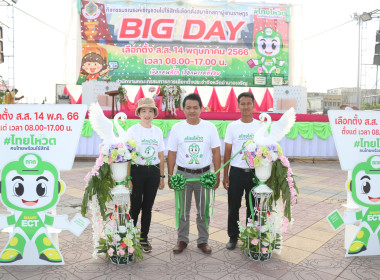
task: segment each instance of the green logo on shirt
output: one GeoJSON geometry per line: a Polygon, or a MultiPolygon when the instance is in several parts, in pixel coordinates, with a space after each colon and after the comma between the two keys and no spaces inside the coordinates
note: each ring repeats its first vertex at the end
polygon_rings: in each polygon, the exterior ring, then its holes
{"type": "Polygon", "coordinates": [[[158,145],[158,141],[155,139],[144,139],[140,142],[143,144],[156,145],[158,145]]]}
{"type": "Polygon", "coordinates": [[[148,146],[145,150],[145,161],[146,159],[145,165],[152,165],[153,161],[157,160],[156,159],[155,154],[155,148],[151,146],[148,146]]]}
{"type": "Polygon", "coordinates": [[[240,134],[238,137],[239,140],[244,140],[251,139],[255,136],[254,135],[253,133],[249,133],[247,134],[240,134]]]}
{"type": "Polygon", "coordinates": [[[194,136],[192,137],[188,136],[183,140],[186,142],[203,142],[203,137],[201,136],[194,136]]]}
{"type": "Polygon", "coordinates": [[[186,155],[187,157],[190,156],[191,160],[190,158],[189,164],[194,164],[192,163],[199,164],[198,157],[200,158],[204,155],[200,154],[199,155],[200,149],[200,147],[196,144],[194,143],[190,145],[188,150],[190,154],[191,155],[186,155]]]}

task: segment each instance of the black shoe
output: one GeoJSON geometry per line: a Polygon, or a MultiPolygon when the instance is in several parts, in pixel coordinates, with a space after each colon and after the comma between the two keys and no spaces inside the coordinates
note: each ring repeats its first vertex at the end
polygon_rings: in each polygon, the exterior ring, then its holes
{"type": "Polygon", "coordinates": [[[237,240],[235,239],[230,239],[230,240],[226,245],[226,249],[231,250],[235,249],[236,248],[237,240]]]}

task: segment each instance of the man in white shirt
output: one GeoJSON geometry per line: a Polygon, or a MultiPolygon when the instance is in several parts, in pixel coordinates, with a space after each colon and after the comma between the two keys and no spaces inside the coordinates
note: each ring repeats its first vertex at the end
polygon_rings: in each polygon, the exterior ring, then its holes
{"type": "MultiPolygon", "coordinates": [[[[168,155],[167,162],[169,175],[173,175],[175,163],[177,166],[177,173],[182,174],[186,179],[191,178],[199,178],[205,173],[210,171],[211,162],[213,162],[215,171],[219,169],[221,161],[219,136],[216,127],[212,123],[200,119],[202,104],[200,97],[196,94],[189,94],[183,101],[183,106],[186,120],[175,124],[171,130],[168,142],[168,155]]],[[[205,208],[210,206],[205,204],[205,194],[211,190],[203,189],[199,181],[187,182],[185,189],[182,191],[184,214],[179,220],[178,237],[177,245],[172,249],[175,254],[181,253],[187,246],[189,242],[190,214],[192,194],[194,192],[197,210],[197,216],[196,220],[199,235],[197,240],[198,246],[203,253],[210,254],[212,249],[208,244],[209,233],[206,225],[205,208]]],[[[217,174],[217,182],[214,188],[215,190],[219,185],[219,173],[217,174]]]]}
{"type": "MultiPolygon", "coordinates": [[[[239,155],[234,158],[231,162],[224,167],[224,176],[223,183],[224,187],[228,192],[228,233],[230,240],[226,245],[227,249],[231,250],[235,249],[239,233],[237,221],[239,221],[239,210],[241,206],[241,202],[244,190],[247,209],[247,220],[250,216],[249,203],[249,195],[251,195],[251,190],[254,186],[253,181],[255,170],[249,168],[249,166],[243,158],[244,151],[241,151],[239,155]],[[231,165],[231,169],[229,171],[229,165],[231,165]]],[[[225,164],[234,155],[241,150],[246,141],[250,140],[254,137],[254,133],[261,127],[260,122],[254,119],[252,115],[254,108],[254,97],[252,93],[248,92],[243,92],[238,97],[238,106],[241,113],[241,118],[238,120],[228,125],[225,136],[224,142],[225,142],[224,160],[225,164]]]]}

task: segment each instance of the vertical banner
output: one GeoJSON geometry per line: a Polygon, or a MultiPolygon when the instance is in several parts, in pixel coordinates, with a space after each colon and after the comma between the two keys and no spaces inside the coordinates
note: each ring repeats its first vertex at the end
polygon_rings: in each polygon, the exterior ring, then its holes
{"type": "Polygon", "coordinates": [[[328,220],[334,229],[337,229],[344,224],[349,225],[360,221],[359,226],[349,243],[346,255],[347,257],[354,256],[380,255],[380,137],[379,112],[375,111],[336,110],[328,112],[331,127],[342,170],[352,170],[352,178],[348,180],[347,184],[348,198],[352,198],[352,200],[360,209],[352,209],[348,208],[345,212],[343,217],[340,216],[339,212],[335,211],[328,216],[328,220]]]}
{"type": "Polygon", "coordinates": [[[67,215],[54,215],[50,212],[58,203],[61,196],[65,190],[65,184],[60,178],[59,170],[69,170],[72,166],[86,111],[86,105],[0,105],[0,143],[1,195],[1,203],[6,207],[9,214],[0,214],[0,229],[6,228],[10,235],[9,240],[0,255],[0,265],[63,265],[64,261],[57,245],[53,241],[48,228],[53,228],[69,230],[78,237],[90,222],[78,214],[70,222],[67,215]]]}
{"type": "Polygon", "coordinates": [[[217,5],[212,1],[203,1],[200,6],[192,6],[185,3],[168,3],[164,1],[118,2],[101,2],[81,0],[80,16],[82,41],[82,59],[78,84],[90,81],[112,81],[120,83],[137,85],[146,84],[198,85],[211,86],[265,86],[288,84],[288,49],[290,12],[287,6],[283,4],[238,3],[217,5]]]}

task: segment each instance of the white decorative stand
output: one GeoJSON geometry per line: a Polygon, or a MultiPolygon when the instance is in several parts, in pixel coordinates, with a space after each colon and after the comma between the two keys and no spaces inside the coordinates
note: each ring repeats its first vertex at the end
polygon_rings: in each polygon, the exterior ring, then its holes
{"type": "Polygon", "coordinates": [[[253,195],[256,207],[254,207],[254,217],[252,217],[252,224],[248,224],[247,227],[250,226],[254,228],[252,230],[259,231],[258,238],[259,239],[258,246],[258,250],[252,251],[248,250],[248,255],[251,259],[259,261],[265,261],[270,259],[272,255],[273,249],[271,245],[276,237],[276,233],[274,225],[274,216],[270,217],[271,216],[270,211],[271,208],[269,202],[271,195],[272,197],[273,191],[264,182],[269,179],[270,175],[271,175],[272,163],[267,166],[261,166],[255,168],[256,177],[259,179],[260,183],[257,187],[252,190],[252,195],[253,195]]]}
{"type": "Polygon", "coordinates": [[[111,193],[114,199],[121,202],[126,202],[124,203],[129,204],[130,192],[128,188],[126,188],[125,184],[119,184],[122,182],[126,180],[128,172],[128,162],[121,162],[117,163],[113,163],[110,165],[112,173],[112,177],[116,183],[116,185],[111,191],[111,193]]]}
{"type": "MultiPolygon", "coordinates": [[[[130,192],[126,185],[122,183],[127,179],[128,169],[128,162],[121,162],[119,163],[113,163],[110,165],[112,173],[112,177],[117,185],[111,190],[111,192],[113,199],[111,203],[113,209],[112,214],[107,223],[111,228],[116,228],[115,236],[119,236],[118,241],[115,237],[116,243],[116,248],[119,247],[121,242],[123,242],[123,238],[129,233],[133,231],[135,237],[136,230],[134,227],[132,219],[127,219],[129,212],[130,192]]],[[[133,253],[129,253],[128,246],[127,244],[126,253],[124,256],[115,256],[110,257],[111,262],[115,264],[127,264],[133,261],[133,253]]]]}

